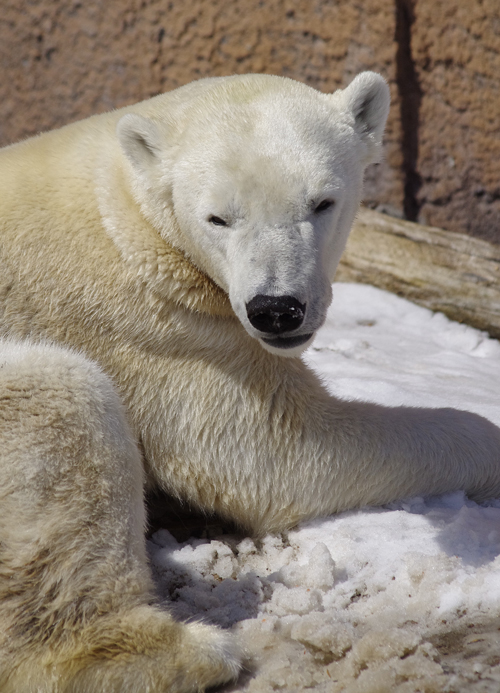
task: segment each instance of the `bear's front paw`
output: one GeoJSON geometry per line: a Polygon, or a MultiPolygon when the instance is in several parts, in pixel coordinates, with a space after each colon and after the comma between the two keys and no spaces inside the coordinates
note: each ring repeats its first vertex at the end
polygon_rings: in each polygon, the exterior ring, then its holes
{"type": "Polygon", "coordinates": [[[186,625],[180,645],[181,654],[177,662],[183,672],[184,680],[182,690],[191,690],[196,691],[231,680],[236,679],[241,668],[241,652],[232,635],[211,626],[196,623],[186,625]]]}

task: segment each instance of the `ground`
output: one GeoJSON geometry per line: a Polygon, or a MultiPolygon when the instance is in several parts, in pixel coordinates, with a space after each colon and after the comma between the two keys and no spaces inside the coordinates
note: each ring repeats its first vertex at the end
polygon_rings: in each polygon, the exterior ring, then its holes
{"type": "MultiPolygon", "coordinates": [[[[224,691],[266,693],[270,691],[340,693],[497,692],[500,684],[500,500],[478,505],[458,493],[442,497],[407,499],[384,508],[367,508],[307,523],[287,533],[254,541],[218,524],[216,519],[187,519],[180,508],[159,522],[149,538],[149,551],[158,588],[179,618],[202,618],[232,630],[246,648],[247,669],[236,684],[225,687],[224,691]]],[[[327,323],[305,356],[335,394],[393,405],[452,406],[478,412],[500,425],[498,386],[499,343],[480,332],[369,286],[337,284],[327,323]]]]}

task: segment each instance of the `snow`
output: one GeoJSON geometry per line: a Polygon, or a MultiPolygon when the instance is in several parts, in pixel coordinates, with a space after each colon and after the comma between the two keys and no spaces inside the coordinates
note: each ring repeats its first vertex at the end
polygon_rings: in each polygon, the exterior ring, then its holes
{"type": "MultiPolygon", "coordinates": [[[[244,649],[248,669],[238,681],[224,690],[262,692],[279,690],[364,693],[426,691],[500,691],[500,560],[500,500],[478,505],[457,492],[443,497],[404,499],[383,508],[367,508],[305,523],[292,531],[255,542],[247,537],[224,535],[212,540],[192,538],[180,545],[167,530],[159,530],[149,542],[150,556],[159,592],[179,619],[201,619],[232,630],[244,649]]],[[[304,358],[322,377],[333,394],[391,405],[451,406],[480,413],[500,426],[499,380],[500,344],[484,333],[451,321],[391,294],[365,285],[335,284],[334,300],[325,325],[304,358]]]]}

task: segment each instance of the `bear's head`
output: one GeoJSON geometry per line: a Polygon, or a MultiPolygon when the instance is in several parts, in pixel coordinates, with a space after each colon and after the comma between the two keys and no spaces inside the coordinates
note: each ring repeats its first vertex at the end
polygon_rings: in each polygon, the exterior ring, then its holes
{"type": "Polygon", "coordinates": [[[377,160],[389,107],[389,89],[381,76],[367,71],[357,76],[347,88],[328,95],[289,79],[264,75],[251,75],[203,80],[178,90],[168,112],[128,113],[117,123],[118,138],[134,175],[134,194],[144,214],[166,241],[183,251],[190,260],[228,293],[232,307],[248,333],[272,353],[296,356],[310,344],[318,328],[323,324],[332,295],[331,284],[361,197],[364,171],[368,164],[377,160]]]}

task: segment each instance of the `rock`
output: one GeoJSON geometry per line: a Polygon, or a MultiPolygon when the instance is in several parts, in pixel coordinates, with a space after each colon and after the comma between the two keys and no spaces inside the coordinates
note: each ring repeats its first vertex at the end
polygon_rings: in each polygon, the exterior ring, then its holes
{"type": "Polygon", "coordinates": [[[352,281],[371,284],[398,294],[430,309],[441,311],[453,319],[487,331],[496,338],[500,338],[500,247],[486,241],[461,234],[411,223],[371,211],[365,210],[360,213],[352,231],[338,269],[336,279],[340,281],[352,281]]]}

